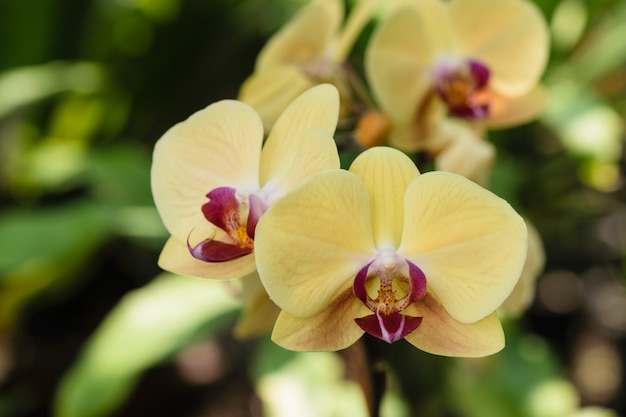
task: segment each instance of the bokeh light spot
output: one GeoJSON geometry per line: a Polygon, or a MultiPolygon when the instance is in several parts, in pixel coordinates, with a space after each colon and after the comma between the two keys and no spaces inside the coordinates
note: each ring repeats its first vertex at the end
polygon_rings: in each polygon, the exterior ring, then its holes
{"type": "Polygon", "coordinates": [[[587,20],[587,15],[584,3],[580,0],[564,0],[559,3],[554,12],[551,23],[551,30],[552,40],[555,45],[560,48],[566,50],[572,47],[580,38],[584,30],[587,20]]]}
{"type": "Polygon", "coordinates": [[[562,380],[551,380],[546,382],[542,383],[535,387],[529,396],[529,405],[533,416],[542,417],[556,417],[570,415],[571,411],[578,408],[578,396],[574,387],[569,382],[562,380]]]}
{"type": "Polygon", "coordinates": [[[597,404],[602,404],[611,401],[619,392],[623,377],[623,364],[618,350],[611,342],[595,334],[586,333],[580,336],[574,348],[573,359],[573,380],[579,389],[584,400],[597,404]]]}
{"type": "Polygon", "coordinates": [[[575,274],[568,271],[558,270],[546,274],[540,279],[538,287],[538,299],[544,307],[556,313],[565,314],[573,311],[581,305],[583,292],[582,284],[579,277],[575,274]]]}

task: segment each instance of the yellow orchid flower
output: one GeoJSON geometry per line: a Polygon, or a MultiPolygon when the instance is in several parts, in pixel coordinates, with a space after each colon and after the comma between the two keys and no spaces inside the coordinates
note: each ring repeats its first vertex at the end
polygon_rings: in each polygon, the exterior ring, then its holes
{"type": "Polygon", "coordinates": [[[503,331],[495,311],[512,291],[522,270],[527,250],[525,223],[507,202],[460,175],[438,171],[421,174],[410,159],[398,150],[375,146],[355,159],[349,171],[337,170],[317,174],[270,207],[257,226],[257,244],[255,251],[259,275],[270,297],[281,309],[271,337],[279,345],[292,350],[340,350],[352,344],[366,332],[389,343],[404,338],[419,349],[436,354],[452,356],[483,356],[499,351],[504,345],[503,331]]]}
{"type": "Polygon", "coordinates": [[[250,106],[238,101],[224,100],[210,105],[167,131],[155,145],[151,175],[153,196],[159,213],[171,236],[160,255],[159,264],[163,269],[180,274],[219,279],[233,279],[252,273],[255,269],[253,252],[256,223],[273,201],[313,174],[323,170],[339,168],[339,160],[333,137],[338,117],[339,99],[336,87],[325,84],[310,89],[295,99],[282,114],[263,146],[263,127],[259,115],[250,106]]]}
{"type": "Polygon", "coordinates": [[[359,0],[343,25],[343,0],[314,0],[301,9],[299,13],[270,39],[257,57],[254,73],[243,83],[239,95],[239,99],[251,105],[260,113],[266,130],[270,129],[278,116],[292,99],[311,86],[324,82],[334,84],[338,89],[342,99],[342,107],[348,106],[351,100],[347,81],[342,67],[358,35],[373,13],[377,0],[359,0]]]}
{"type": "Polygon", "coordinates": [[[420,149],[429,135],[446,113],[469,120],[483,122],[490,127],[505,127],[530,120],[542,110],[547,97],[538,82],[547,62],[549,44],[546,23],[540,11],[530,2],[523,0],[405,0],[377,28],[367,49],[365,67],[368,80],[381,108],[389,115],[394,125],[390,140],[397,147],[411,151],[420,149]]]}

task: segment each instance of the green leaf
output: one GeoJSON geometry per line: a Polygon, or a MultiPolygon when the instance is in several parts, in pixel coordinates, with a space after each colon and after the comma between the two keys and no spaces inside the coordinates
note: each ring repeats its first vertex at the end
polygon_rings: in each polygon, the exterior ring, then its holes
{"type": "Polygon", "coordinates": [[[104,72],[99,64],[91,62],[71,62],[55,61],[36,66],[29,66],[16,68],[0,73],[0,116],[4,116],[20,107],[49,97],[59,93],[68,91],[91,92],[99,90],[103,84],[104,72]]]}
{"type": "Polygon", "coordinates": [[[34,262],[51,263],[55,260],[60,260],[59,264],[77,257],[71,255],[78,251],[81,256],[86,255],[80,249],[95,240],[99,241],[107,229],[108,219],[107,214],[96,205],[86,201],[77,201],[66,205],[48,208],[26,209],[17,208],[0,213],[0,252],[2,256],[0,260],[0,275],[4,276],[3,280],[8,279],[9,272],[27,262],[34,262]]]}
{"type": "Polygon", "coordinates": [[[36,295],[54,290],[62,290],[74,282],[79,272],[91,258],[92,254],[109,235],[110,215],[95,204],[85,201],[78,201],[61,206],[49,208],[7,210],[0,215],[0,289],[0,328],[9,325],[20,310],[23,304],[36,295]]]}
{"type": "Polygon", "coordinates": [[[153,206],[153,202],[150,185],[150,176],[151,154],[146,150],[134,145],[122,145],[96,149],[89,155],[88,166],[86,175],[91,185],[91,191],[95,198],[106,204],[124,206],[153,206]]]}
{"type": "Polygon", "coordinates": [[[147,285],[126,295],[104,321],[87,344],[77,361],[61,381],[55,400],[55,417],[94,417],[105,416],[114,410],[126,399],[142,372],[153,365],[162,361],[190,342],[199,332],[204,331],[203,336],[214,334],[231,321],[233,312],[237,310],[239,304],[228,292],[223,282],[205,280],[168,274],[162,274],[147,285]]]}

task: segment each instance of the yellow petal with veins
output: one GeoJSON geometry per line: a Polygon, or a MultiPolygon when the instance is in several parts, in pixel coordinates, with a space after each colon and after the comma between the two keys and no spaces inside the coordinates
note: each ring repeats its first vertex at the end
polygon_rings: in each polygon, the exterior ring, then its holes
{"type": "Polygon", "coordinates": [[[151,174],[151,185],[156,206],[165,226],[171,234],[179,240],[185,242],[191,230],[206,221],[201,212],[201,206],[208,201],[205,194],[217,187],[228,186],[245,189],[258,190],[258,173],[263,131],[262,123],[257,113],[249,106],[243,103],[231,100],[223,100],[195,113],[186,120],[170,128],[155,144],[151,174]]]}
{"type": "Polygon", "coordinates": [[[454,0],[449,3],[452,26],[456,32],[460,52],[469,58],[476,58],[484,62],[491,70],[490,86],[503,94],[518,95],[527,91],[537,83],[547,63],[549,43],[547,26],[544,18],[538,8],[529,1],[521,0],[454,0]]]}
{"type": "Polygon", "coordinates": [[[277,121],[266,142],[261,155],[260,180],[262,185],[274,180],[278,181],[283,192],[294,186],[309,175],[315,172],[327,169],[339,169],[339,161],[336,146],[332,137],[336,127],[339,113],[339,95],[337,89],[329,84],[321,84],[310,89],[303,93],[290,104],[277,121]],[[304,133],[313,127],[318,127],[318,131],[304,133]]]}
{"type": "Polygon", "coordinates": [[[193,257],[189,252],[185,243],[171,236],[166,243],[159,257],[158,263],[161,268],[167,271],[179,274],[203,278],[226,280],[239,278],[254,272],[255,268],[254,254],[247,255],[225,262],[207,262],[201,261],[193,257]]]}
{"type": "Polygon", "coordinates": [[[300,137],[293,137],[289,140],[283,141],[281,147],[269,147],[263,150],[262,161],[262,167],[267,163],[271,168],[271,177],[267,180],[266,187],[273,197],[284,195],[290,190],[314,174],[326,170],[340,168],[340,162],[335,142],[332,136],[323,128],[318,126],[305,131],[300,137]]]}
{"type": "Polygon", "coordinates": [[[388,247],[397,248],[400,242],[402,232],[404,213],[404,195],[406,188],[411,181],[418,176],[419,172],[415,165],[405,154],[392,148],[384,147],[376,147],[358,156],[351,165],[350,170],[361,178],[369,191],[374,239],[377,248],[388,247]]]}
{"type": "Polygon", "coordinates": [[[443,306],[455,320],[465,323],[473,323],[486,317],[502,304],[518,281],[527,254],[527,233],[524,221],[507,202],[462,176],[446,172],[429,172],[418,177],[408,186],[406,194],[404,227],[401,245],[398,252],[421,268],[426,276],[429,291],[435,294],[443,306]]]}
{"type": "Polygon", "coordinates": [[[238,99],[254,107],[261,117],[266,132],[269,132],[280,115],[296,97],[314,85],[314,82],[307,77],[296,65],[288,64],[284,64],[271,67],[254,73],[248,78],[244,82],[241,87],[238,99]]]}
{"type": "Polygon", "coordinates": [[[288,141],[292,141],[305,131],[311,127],[318,126],[326,129],[331,136],[335,131],[337,125],[339,110],[339,94],[337,88],[330,84],[321,84],[313,87],[302,93],[294,100],[289,105],[280,116],[272,130],[266,142],[264,150],[273,146],[285,146],[280,142],[288,141]]]}
{"type": "Polygon", "coordinates": [[[344,349],[353,344],[364,334],[363,330],[355,323],[354,319],[371,313],[353,294],[351,289],[347,289],[334,300],[323,310],[314,316],[305,318],[298,318],[290,315],[284,311],[280,313],[273,330],[272,339],[275,343],[284,348],[297,351],[335,351],[344,349]]]}
{"type": "Polygon", "coordinates": [[[283,197],[274,202],[260,220],[256,228],[255,254],[259,275],[271,299],[282,309],[291,315],[304,318],[317,314],[325,308],[340,294],[350,287],[357,272],[373,258],[375,252],[371,228],[368,193],[362,181],[355,175],[345,171],[333,170],[317,174],[283,197]]]}
{"type": "Polygon", "coordinates": [[[343,3],[338,0],[316,0],[303,8],[269,40],[258,56],[255,70],[258,71],[266,69],[275,65],[289,63],[302,65],[321,58],[327,53],[332,39],[337,32],[343,18],[343,3]]]}
{"type": "Polygon", "coordinates": [[[493,313],[476,323],[464,324],[454,320],[432,295],[428,294],[422,301],[411,306],[407,311],[408,315],[424,317],[421,323],[417,329],[405,337],[407,341],[419,349],[429,353],[445,356],[464,357],[483,357],[500,351],[504,346],[504,335],[502,327],[497,315],[493,313]]]}

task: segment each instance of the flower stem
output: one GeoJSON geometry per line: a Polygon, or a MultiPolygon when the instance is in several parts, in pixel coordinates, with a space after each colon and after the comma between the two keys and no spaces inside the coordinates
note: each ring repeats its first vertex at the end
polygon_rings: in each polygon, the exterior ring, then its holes
{"type": "Polygon", "coordinates": [[[382,398],[386,387],[386,368],[379,345],[376,343],[377,341],[365,334],[358,342],[341,352],[345,364],[346,374],[346,378],[353,380],[358,383],[364,394],[369,412],[370,417],[379,417],[382,398]]]}

